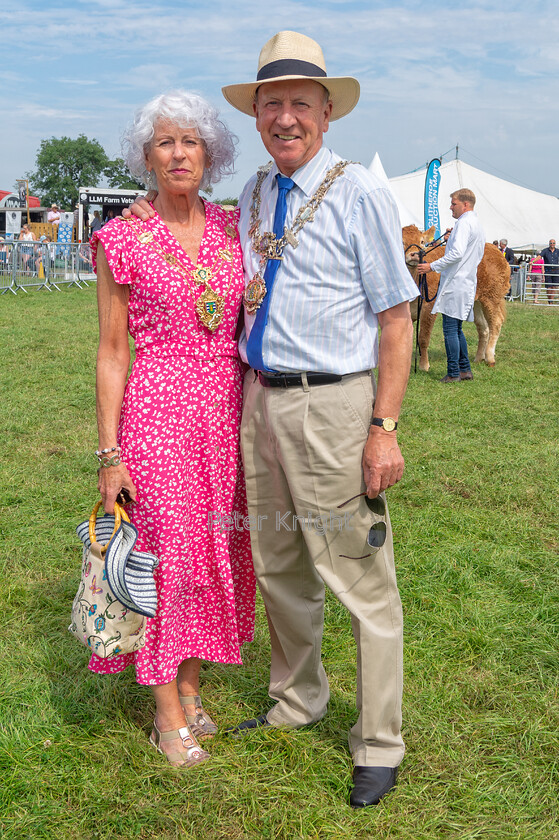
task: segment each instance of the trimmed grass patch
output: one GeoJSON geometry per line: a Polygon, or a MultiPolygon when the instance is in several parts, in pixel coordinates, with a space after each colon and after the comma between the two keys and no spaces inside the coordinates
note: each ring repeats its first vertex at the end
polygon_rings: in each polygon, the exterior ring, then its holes
{"type": "MultiPolygon", "coordinates": [[[[210,744],[211,762],[187,772],[173,770],[146,742],[154,710],[149,690],[136,684],[131,669],[117,676],[99,678],[87,671],[87,655],[67,633],[71,603],[78,582],[81,552],[74,529],[96,501],[94,372],[97,334],[95,288],[0,297],[1,390],[0,421],[4,457],[0,466],[0,770],[0,830],[5,840],[292,840],[384,840],[551,840],[559,838],[558,789],[559,776],[557,387],[559,348],[559,311],[511,304],[497,351],[497,367],[475,366],[474,381],[451,386],[438,383],[446,368],[440,323],[436,324],[430,352],[432,371],[412,374],[398,432],[407,465],[404,481],[388,492],[405,620],[404,730],[407,752],[396,791],[377,808],[354,811],[347,806],[351,766],[345,735],[356,718],[354,647],[348,615],[332,596],[327,599],[324,662],[333,691],[328,715],[316,726],[299,732],[265,731],[236,740],[220,735],[210,744]]],[[[209,710],[223,728],[266,709],[269,648],[263,609],[259,602],[256,640],[244,649],[244,667],[205,666],[202,692],[209,710]]],[[[475,327],[464,325],[471,349],[475,346],[475,327]]]]}

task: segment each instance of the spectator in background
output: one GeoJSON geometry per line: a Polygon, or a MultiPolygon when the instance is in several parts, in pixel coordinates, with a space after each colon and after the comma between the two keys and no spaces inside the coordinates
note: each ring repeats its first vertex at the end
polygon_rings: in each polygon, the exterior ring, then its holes
{"type": "Polygon", "coordinates": [[[74,207],[72,225],[73,226],[72,233],[72,241],[78,241],[79,221],[79,202],[74,207]]]}
{"type": "Polygon", "coordinates": [[[7,267],[8,259],[8,248],[6,243],[4,239],[0,237],[0,270],[7,267]]]}
{"type": "Polygon", "coordinates": [[[57,204],[52,204],[47,216],[47,221],[53,225],[58,226],[60,222],[60,212],[57,204]]]}
{"type": "Polygon", "coordinates": [[[53,264],[56,256],[56,243],[52,240],[50,236],[47,235],[44,244],[46,246],[51,264],[53,264]]]}
{"type": "Polygon", "coordinates": [[[92,272],[93,270],[91,251],[89,244],[81,244],[78,250],[78,267],[79,271],[86,272],[92,272]]]}
{"type": "MultiPolygon", "coordinates": [[[[499,242],[499,250],[502,252],[510,267],[511,277],[514,270],[512,266],[517,265],[517,261],[515,257],[514,253],[512,249],[508,247],[508,239],[501,239],[499,242]]],[[[505,297],[509,300],[512,300],[512,283],[507,294],[505,297]]]]}
{"type": "MultiPolygon", "coordinates": [[[[22,268],[25,272],[28,268],[28,265],[34,251],[34,246],[20,246],[21,262],[22,268]]],[[[19,237],[19,241],[30,242],[34,242],[37,238],[33,231],[30,228],[28,224],[23,224],[19,237]]]]}
{"type": "Polygon", "coordinates": [[[516,265],[517,263],[514,253],[512,249],[508,247],[508,239],[501,239],[499,242],[499,249],[504,255],[509,265],[516,265]]]}
{"type": "Polygon", "coordinates": [[[109,209],[103,223],[105,224],[109,221],[116,217],[113,209],[109,209]]]}
{"type": "Polygon", "coordinates": [[[94,217],[90,227],[90,239],[94,233],[101,229],[103,225],[100,214],[100,210],[95,210],[93,215],[94,217]]]}
{"type": "Polygon", "coordinates": [[[550,239],[548,248],[542,250],[541,255],[544,261],[545,284],[548,301],[550,305],[556,302],[559,290],[559,252],[556,248],[556,243],[554,239],[550,239]]]}
{"type": "Polygon", "coordinates": [[[37,275],[39,276],[41,272],[41,266],[43,266],[43,272],[44,270],[44,262],[43,258],[45,251],[43,244],[46,248],[47,244],[47,238],[44,234],[39,237],[39,244],[36,248],[35,257],[35,267],[37,275]]]}
{"type": "Polygon", "coordinates": [[[530,260],[528,270],[530,277],[532,286],[533,298],[533,303],[538,304],[538,297],[541,289],[544,269],[544,259],[541,255],[536,255],[530,260]]]}

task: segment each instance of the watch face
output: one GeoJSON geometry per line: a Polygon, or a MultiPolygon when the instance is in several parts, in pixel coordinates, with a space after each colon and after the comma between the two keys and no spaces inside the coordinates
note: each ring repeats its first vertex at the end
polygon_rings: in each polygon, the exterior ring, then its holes
{"type": "Polygon", "coordinates": [[[385,418],[382,423],[384,430],[389,432],[394,430],[396,427],[396,422],[391,418],[385,418]]]}

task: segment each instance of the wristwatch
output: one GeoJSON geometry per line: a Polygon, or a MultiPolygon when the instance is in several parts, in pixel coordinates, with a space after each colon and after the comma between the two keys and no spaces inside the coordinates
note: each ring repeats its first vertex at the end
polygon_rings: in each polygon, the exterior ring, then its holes
{"type": "Polygon", "coordinates": [[[383,418],[377,417],[373,417],[371,424],[377,426],[382,427],[385,431],[389,432],[396,431],[398,423],[393,418],[389,417],[383,418]]]}

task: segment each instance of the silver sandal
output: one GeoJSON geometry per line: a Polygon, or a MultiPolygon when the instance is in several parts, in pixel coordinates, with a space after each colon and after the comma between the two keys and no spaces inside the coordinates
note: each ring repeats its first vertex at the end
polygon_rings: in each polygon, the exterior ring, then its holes
{"type": "Polygon", "coordinates": [[[178,729],[164,732],[160,732],[154,722],[152,732],[150,736],[149,741],[161,754],[165,756],[171,765],[177,767],[190,767],[203,762],[210,758],[210,754],[201,748],[188,725],[178,729]],[[186,753],[177,749],[166,752],[161,749],[160,743],[179,739],[186,753]]]}
{"type": "Polygon", "coordinates": [[[189,705],[195,705],[195,715],[188,715],[185,710],[185,718],[195,738],[202,740],[214,737],[218,730],[217,726],[203,708],[201,699],[199,695],[193,696],[179,696],[179,700],[183,708],[189,705]]]}

